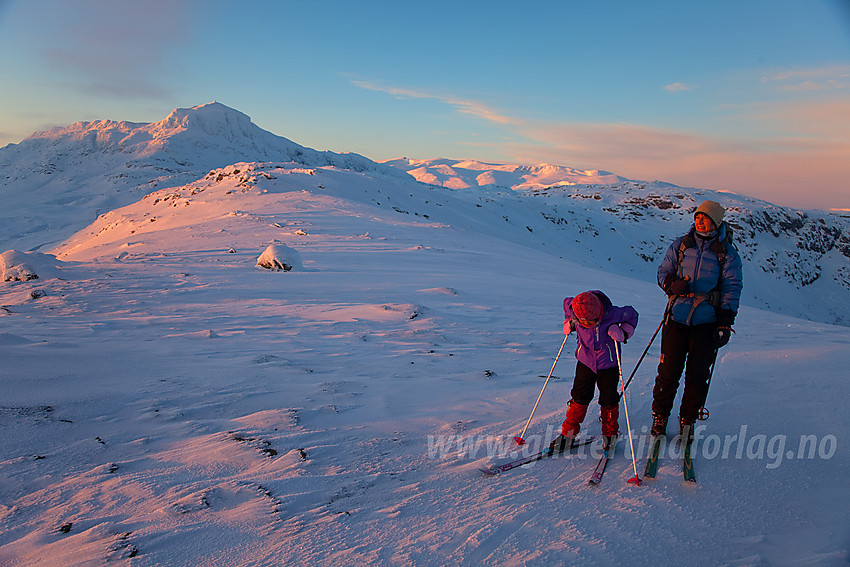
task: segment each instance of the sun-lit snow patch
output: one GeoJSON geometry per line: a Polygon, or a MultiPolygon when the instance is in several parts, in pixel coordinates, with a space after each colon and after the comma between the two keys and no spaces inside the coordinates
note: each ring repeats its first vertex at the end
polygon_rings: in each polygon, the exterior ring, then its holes
{"type": "Polygon", "coordinates": [[[596,170],[579,170],[563,166],[549,164],[527,165],[491,164],[471,160],[459,161],[438,159],[436,160],[391,160],[384,162],[405,171],[420,181],[453,189],[465,189],[476,187],[496,186],[521,190],[540,189],[557,185],[594,184],[608,184],[621,182],[625,179],[613,174],[596,170]]]}
{"type": "Polygon", "coordinates": [[[438,294],[445,295],[454,296],[458,295],[458,291],[452,288],[446,287],[439,287],[435,288],[431,288],[419,290],[420,292],[432,294],[438,294]]]}

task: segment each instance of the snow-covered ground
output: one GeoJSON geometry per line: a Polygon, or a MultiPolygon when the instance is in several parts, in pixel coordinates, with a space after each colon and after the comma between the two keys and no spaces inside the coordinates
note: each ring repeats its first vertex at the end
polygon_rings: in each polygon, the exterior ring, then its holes
{"type": "MultiPolygon", "coordinates": [[[[744,306],[738,316],[737,333],[718,361],[696,456],[697,485],[683,482],[674,442],[665,452],[657,478],[637,487],[625,484],[634,474],[626,437],[621,440],[601,486],[587,486],[598,448],[490,477],[477,469],[514,456],[513,436],[520,433],[562,341],[562,298],[588,289],[603,289],[617,305],[632,304],[642,315],[636,336],[624,347],[623,370],[629,375],[660,321],[666,299],[651,278],[616,275],[572,262],[577,250],[545,249],[476,214],[475,201],[399,178],[300,164],[235,164],[188,185],[158,191],[122,209],[110,211],[50,252],[58,258],[40,278],[0,286],[0,432],[0,565],[627,565],[847,565],[850,548],[850,495],[842,480],[850,467],[846,445],[850,424],[842,401],[848,394],[850,328],[806,321],[744,306]],[[254,265],[270,243],[296,250],[301,264],[291,271],[268,271],[254,265]]],[[[538,450],[561,422],[574,368],[572,339],[558,363],[526,437],[529,451],[538,450]]],[[[658,347],[656,340],[626,394],[641,477],[658,347]]],[[[599,433],[598,409],[585,422],[587,434],[599,433]]],[[[31,255],[36,272],[50,257],[31,255]]]]}

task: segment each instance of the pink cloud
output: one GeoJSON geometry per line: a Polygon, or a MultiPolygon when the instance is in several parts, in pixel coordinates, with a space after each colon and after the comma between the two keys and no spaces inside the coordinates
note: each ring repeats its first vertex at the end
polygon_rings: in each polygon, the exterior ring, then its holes
{"type": "Polygon", "coordinates": [[[678,82],[677,82],[666,85],[664,88],[667,92],[674,93],[686,91],[690,90],[694,87],[678,82]]]}
{"type": "Polygon", "coordinates": [[[454,107],[458,112],[470,115],[498,124],[508,125],[513,124],[520,124],[519,120],[500,113],[477,101],[446,95],[395,87],[381,86],[370,81],[351,81],[356,86],[368,90],[383,92],[401,98],[433,99],[454,107]]]}
{"type": "Polygon", "coordinates": [[[778,103],[762,104],[746,109],[735,117],[736,120],[749,122],[763,129],[769,128],[781,132],[793,131],[801,136],[850,140],[850,99],[841,98],[812,101],[789,101],[778,103]]]}
{"type": "Polygon", "coordinates": [[[844,89],[850,88],[850,65],[834,65],[824,67],[781,70],[769,75],[765,75],[762,79],[762,83],[777,86],[780,90],[791,91],[810,91],[844,89]]]}
{"type": "MultiPolygon", "coordinates": [[[[563,124],[556,126],[541,125],[523,130],[523,134],[531,141],[503,146],[503,151],[513,159],[522,163],[547,162],[582,168],[596,168],[634,179],[661,180],[685,186],[727,190],[798,207],[825,208],[850,206],[850,196],[846,185],[850,172],[850,138],[827,138],[815,136],[798,136],[746,139],[726,138],[627,124],[563,124]]],[[[831,116],[829,109],[819,110],[812,107],[801,108],[797,115],[801,120],[810,115],[814,121],[831,116]]],[[[836,103],[833,111],[842,109],[843,105],[836,103]]]]}

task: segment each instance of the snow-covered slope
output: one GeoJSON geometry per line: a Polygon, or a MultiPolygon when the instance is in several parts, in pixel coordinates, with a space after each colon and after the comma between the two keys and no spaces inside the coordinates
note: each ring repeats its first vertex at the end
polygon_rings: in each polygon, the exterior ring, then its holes
{"type": "MultiPolygon", "coordinates": [[[[494,477],[483,477],[477,469],[509,458],[563,338],[563,296],[601,287],[619,304],[633,304],[642,316],[635,336],[623,349],[624,372],[633,371],[662,314],[666,299],[636,259],[632,277],[586,266],[590,247],[612,243],[633,226],[652,231],[667,223],[675,233],[690,222],[684,209],[672,217],[648,215],[644,204],[633,204],[645,222],[602,225],[604,200],[556,194],[529,196],[504,190],[452,191],[381,173],[275,162],[230,164],[184,185],[160,189],[120,209],[109,211],[58,248],[57,275],[0,285],[0,428],[0,563],[19,566],[90,565],[531,565],[845,565],[850,551],[847,493],[835,487],[850,461],[842,442],[850,432],[847,414],[834,402],[849,393],[843,370],[850,364],[850,328],[813,323],[743,305],[733,341],[720,354],[696,453],[697,486],[682,482],[676,443],[666,449],[657,478],[637,488],[625,482],[634,475],[626,438],[622,439],[599,488],[586,485],[598,448],[494,477]],[[258,256],[274,242],[298,251],[300,269],[272,272],[255,266],[258,256]]],[[[572,341],[563,353],[526,436],[530,452],[549,439],[562,420],[573,373],[572,341]]],[[[655,365],[659,356],[657,340],[626,394],[640,465],[645,459],[655,365]]],[[[595,406],[584,424],[587,435],[600,432],[595,406]]],[[[630,200],[640,192],[623,188],[614,198],[630,200]]]]}
{"type": "Polygon", "coordinates": [[[355,170],[382,170],[393,176],[392,170],[356,154],[338,154],[310,149],[259,128],[244,114],[219,103],[211,103],[187,109],[175,109],[163,120],[149,124],[107,120],[79,123],[34,134],[21,142],[0,148],[0,197],[5,205],[0,210],[0,248],[38,249],[57,244],[100,214],[135,201],[156,188],[180,185],[202,176],[212,169],[243,161],[277,161],[303,163],[312,166],[334,165],[355,170]]]}

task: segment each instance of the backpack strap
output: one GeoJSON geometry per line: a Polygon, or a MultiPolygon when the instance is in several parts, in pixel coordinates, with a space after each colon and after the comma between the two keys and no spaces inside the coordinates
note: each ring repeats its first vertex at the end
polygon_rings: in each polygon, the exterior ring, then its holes
{"type": "MultiPolygon", "coordinates": [[[[704,301],[708,301],[715,309],[719,308],[721,299],[719,289],[720,281],[718,280],[718,285],[707,294],[691,293],[686,296],[694,299],[691,309],[686,321],[689,325],[692,316],[698,305],[704,301]]],[[[709,248],[716,255],[721,272],[721,278],[726,259],[728,246],[732,245],[732,233],[730,228],[726,224],[726,236],[723,241],[716,239],[712,242],[709,248]]],[[[697,246],[696,239],[692,230],[683,237],[678,249],[678,256],[677,273],[681,268],[684,256],[686,250],[697,246]]]]}
{"type": "Polygon", "coordinates": [[[682,239],[678,249],[677,272],[681,275],[680,271],[682,266],[685,252],[688,248],[696,247],[696,241],[693,232],[688,232],[682,239]]]}

